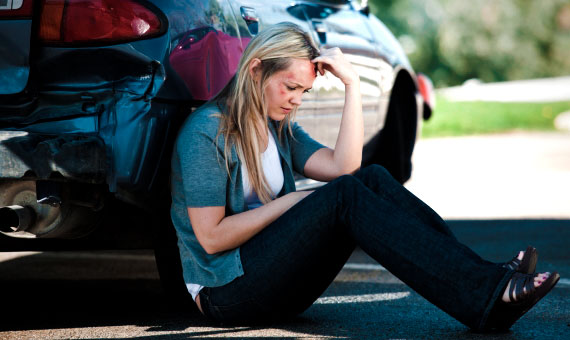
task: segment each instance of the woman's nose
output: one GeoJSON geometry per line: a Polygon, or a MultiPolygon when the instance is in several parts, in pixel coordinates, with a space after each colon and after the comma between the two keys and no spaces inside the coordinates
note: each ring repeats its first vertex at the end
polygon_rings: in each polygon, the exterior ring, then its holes
{"type": "Polygon", "coordinates": [[[302,95],[300,94],[296,94],[294,95],[293,95],[290,101],[293,104],[297,106],[301,105],[302,101],[302,95]]]}

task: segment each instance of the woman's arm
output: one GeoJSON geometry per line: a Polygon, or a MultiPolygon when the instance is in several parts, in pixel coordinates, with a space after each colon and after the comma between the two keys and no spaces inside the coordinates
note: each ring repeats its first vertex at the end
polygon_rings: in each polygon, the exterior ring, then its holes
{"type": "Polygon", "coordinates": [[[208,254],[213,254],[238,247],[247,241],[262,230],[268,225],[279,217],[298,202],[311,193],[311,191],[302,191],[287,194],[255,209],[225,217],[225,207],[221,206],[196,208],[188,207],[188,213],[193,230],[200,244],[208,254]]]}
{"type": "Polygon", "coordinates": [[[310,178],[322,181],[329,181],[342,175],[352,173],[359,169],[361,164],[364,133],[363,126],[362,108],[359,77],[338,47],[328,50],[322,50],[321,55],[313,60],[318,66],[319,72],[323,75],[326,69],[343,82],[345,86],[345,100],[339,132],[334,150],[326,148],[316,151],[307,161],[304,168],[305,175],[310,178]]]}

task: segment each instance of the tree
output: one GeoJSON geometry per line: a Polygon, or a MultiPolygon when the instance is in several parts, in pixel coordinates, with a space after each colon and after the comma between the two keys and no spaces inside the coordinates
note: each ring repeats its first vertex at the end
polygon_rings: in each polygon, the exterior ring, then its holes
{"type": "Polygon", "coordinates": [[[468,2],[457,0],[371,0],[371,9],[392,31],[401,42],[416,70],[426,73],[433,79],[437,87],[458,84],[470,78],[479,78],[485,82],[555,76],[570,74],[570,4],[565,0],[536,1],[526,0],[475,0],[468,2]]]}

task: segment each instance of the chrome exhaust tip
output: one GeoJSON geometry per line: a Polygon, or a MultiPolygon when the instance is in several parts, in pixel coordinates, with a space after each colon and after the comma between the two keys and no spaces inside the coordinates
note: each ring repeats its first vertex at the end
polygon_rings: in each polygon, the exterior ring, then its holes
{"type": "Polygon", "coordinates": [[[14,205],[10,206],[5,206],[0,208],[0,231],[5,233],[20,231],[24,231],[31,227],[35,223],[36,215],[35,210],[29,207],[25,207],[18,205],[14,205]]]}

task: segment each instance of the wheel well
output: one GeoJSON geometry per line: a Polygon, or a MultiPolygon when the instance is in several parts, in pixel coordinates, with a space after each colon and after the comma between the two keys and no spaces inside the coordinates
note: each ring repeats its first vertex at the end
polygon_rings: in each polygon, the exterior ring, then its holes
{"type": "Polygon", "coordinates": [[[391,93],[386,116],[384,126],[370,141],[363,149],[363,167],[372,164],[379,164],[386,168],[392,175],[397,180],[401,183],[406,182],[411,176],[412,167],[411,158],[416,139],[418,127],[418,109],[416,99],[417,90],[416,85],[409,72],[405,70],[400,70],[397,75],[391,93]]]}

